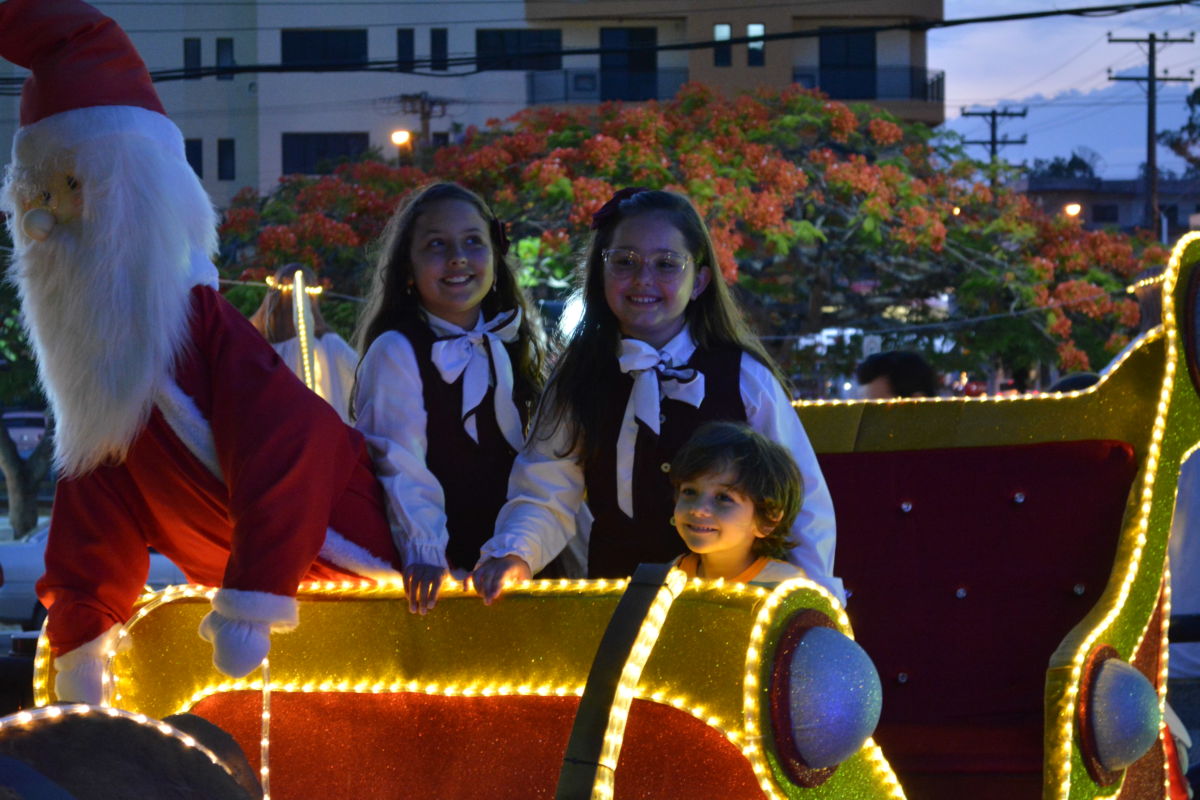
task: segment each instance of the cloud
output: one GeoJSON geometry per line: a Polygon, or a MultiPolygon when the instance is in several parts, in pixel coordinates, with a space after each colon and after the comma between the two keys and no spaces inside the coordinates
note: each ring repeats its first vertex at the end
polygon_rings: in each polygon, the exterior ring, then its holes
{"type": "MultiPolygon", "coordinates": [[[[947,115],[956,116],[961,105],[990,105],[1014,101],[1038,92],[1049,97],[1071,89],[1088,90],[1108,86],[1107,69],[1119,73],[1132,69],[1145,69],[1146,59],[1143,48],[1132,44],[1108,44],[1107,34],[1125,38],[1140,38],[1152,30],[1161,33],[1175,27],[1174,36],[1181,36],[1195,24],[1195,18],[1173,7],[1101,17],[1064,16],[1012,22],[980,24],[931,31],[928,35],[929,67],[946,71],[947,115]]],[[[952,0],[946,4],[947,19],[1045,10],[1047,4],[1022,0],[952,0]]],[[[1180,75],[1198,63],[1194,46],[1171,45],[1159,50],[1159,66],[1180,75]]]]}
{"type": "MultiPolygon", "coordinates": [[[[1002,23],[981,24],[931,31],[928,36],[929,67],[946,71],[946,127],[971,139],[988,139],[987,121],[976,118],[959,118],[960,108],[1029,107],[1025,118],[1003,120],[999,136],[1011,138],[1028,137],[1028,145],[1002,148],[1001,155],[1012,163],[1068,155],[1078,147],[1090,148],[1102,156],[1101,175],[1112,178],[1133,177],[1146,156],[1146,99],[1140,83],[1109,81],[1108,69],[1117,75],[1144,75],[1148,63],[1143,45],[1107,43],[1109,31],[1117,38],[1141,38],[1151,31],[1180,38],[1195,25],[1195,17],[1172,7],[1101,17],[1058,17],[1002,23]]],[[[1025,0],[947,0],[947,19],[1045,10],[1046,3],[1025,0]]],[[[1158,131],[1179,128],[1185,122],[1187,85],[1175,83],[1159,85],[1158,131]]],[[[1179,76],[1200,65],[1195,45],[1168,45],[1159,49],[1157,66],[1179,76]]],[[[1156,153],[1161,168],[1182,171],[1187,165],[1161,146],[1156,153]]],[[[973,146],[969,152],[986,157],[986,148],[973,146]]]]}

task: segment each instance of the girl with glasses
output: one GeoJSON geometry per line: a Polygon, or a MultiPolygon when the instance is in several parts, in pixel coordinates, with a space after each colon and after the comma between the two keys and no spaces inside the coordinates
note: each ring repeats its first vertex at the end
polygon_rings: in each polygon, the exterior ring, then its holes
{"type": "Polygon", "coordinates": [[[495,599],[505,583],[530,577],[568,546],[578,546],[574,519],[584,502],[594,518],[586,544],[588,577],[628,577],[640,562],[666,562],[683,554],[684,545],[671,523],[674,495],[668,473],[675,453],[705,421],[741,421],[788,448],[800,468],[808,499],[791,529],[796,543],[788,559],[841,598],[841,583],[832,573],[835,536],[832,500],[807,437],[790,402],[781,373],[749,329],[720,274],[708,229],[688,199],[672,192],[624,188],[596,213],[582,276],[583,317],[554,368],[527,446],[514,462],[508,500],[497,518],[495,536],[485,544],[472,580],[487,603],[495,599]]]}

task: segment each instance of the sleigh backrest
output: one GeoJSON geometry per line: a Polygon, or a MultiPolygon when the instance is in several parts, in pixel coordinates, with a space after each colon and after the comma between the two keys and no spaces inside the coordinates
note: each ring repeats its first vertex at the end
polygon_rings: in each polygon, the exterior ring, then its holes
{"type": "Polygon", "coordinates": [[[989,796],[989,785],[1008,797],[1053,797],[1065,775],[1080,773],[1074,719],[1079,667],[1092,648],[1105,642],[1142,667],[1157,686],[1161,630],[1146,632],[1159,606],[1161,578],[1180,459],[1200,435],[1197,396],[1188,368],[1186,304],[1200,245],[1194,238],[1180,244],[1165,278],[1164,324],[1129,347],[1092,388],[1076,392],[1019,397],[802,403],[798,408],[830,486],[838,519],[836,569],[850,593],[847,609],[859,641],[877,663],[884,686],[883,714],[877,738],[905,785],[920,786],[914,797],[989,796]]]}

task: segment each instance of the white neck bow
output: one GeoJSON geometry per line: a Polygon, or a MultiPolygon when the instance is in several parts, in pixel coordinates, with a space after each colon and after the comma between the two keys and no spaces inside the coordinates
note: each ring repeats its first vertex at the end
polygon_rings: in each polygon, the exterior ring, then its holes
{"type": "Polygon", "coordinates": [[[522,423],[513,399],[514,382],[512,364],[504,344],[517,341],[522,314],[519,308],[514,311],[500,313],[481,327],[435,341],[432,348],[431,358],[444,382],[450,385],[463,376],[461,420],[468,435],[478,443],[477,426],[466,424],[482,403],[490,383],[489,352],[495,372],[494,406],[496,419],[501,432],[512,447],[518,450],[522,447],[524,440],[522,423]]]}
{"type": "Polygon", "coordinates": [[[617,444],[617,492],[618,506],[629,517],[633,517],[633,504],[631,480],[622,480],[622,475],[632,476],[637,435],[637,419],[641,421],[657,435],[661,430],[661,398],[666,397],[699,408],[705,397],[705,381],[703,373],[682,365],[675,365],[670,355],[659,351],[644,341],[633,339],[622,339],[618,359],[620,371],[634,376],[634,383],[625,411],[617,444]]]}

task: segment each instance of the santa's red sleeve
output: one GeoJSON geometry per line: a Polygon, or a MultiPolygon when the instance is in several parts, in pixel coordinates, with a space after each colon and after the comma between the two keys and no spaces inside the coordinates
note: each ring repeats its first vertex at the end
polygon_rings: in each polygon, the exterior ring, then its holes
{"type": "Polygon", "coordinates": [[[230,554],[221,591],[213,606],[228,617],[271,623],[278,628],[296,624],[295,597],[297,586],[324,543],[334,501],[343,494],[358,459],[351,431],[322,398],[307,389],[243,316],[210,288],[193,288],[195,344],[202,349],[208,374],[208,414],[216,456],[229,495],[229,515],[233,528],[230,554]]]}
{"type": "Polygon", "coordinates": [[[138,527],[151,523],[124,466],[100,467],[81,477],[60,479],[56,491],[49,538],[45,554],[46,573],[37,583],[37,594],[49,610],[47,633],[55,657],[97,638],[115,624],[125,622],[142,590],[149,566],[148,550],[138,527]]]}

